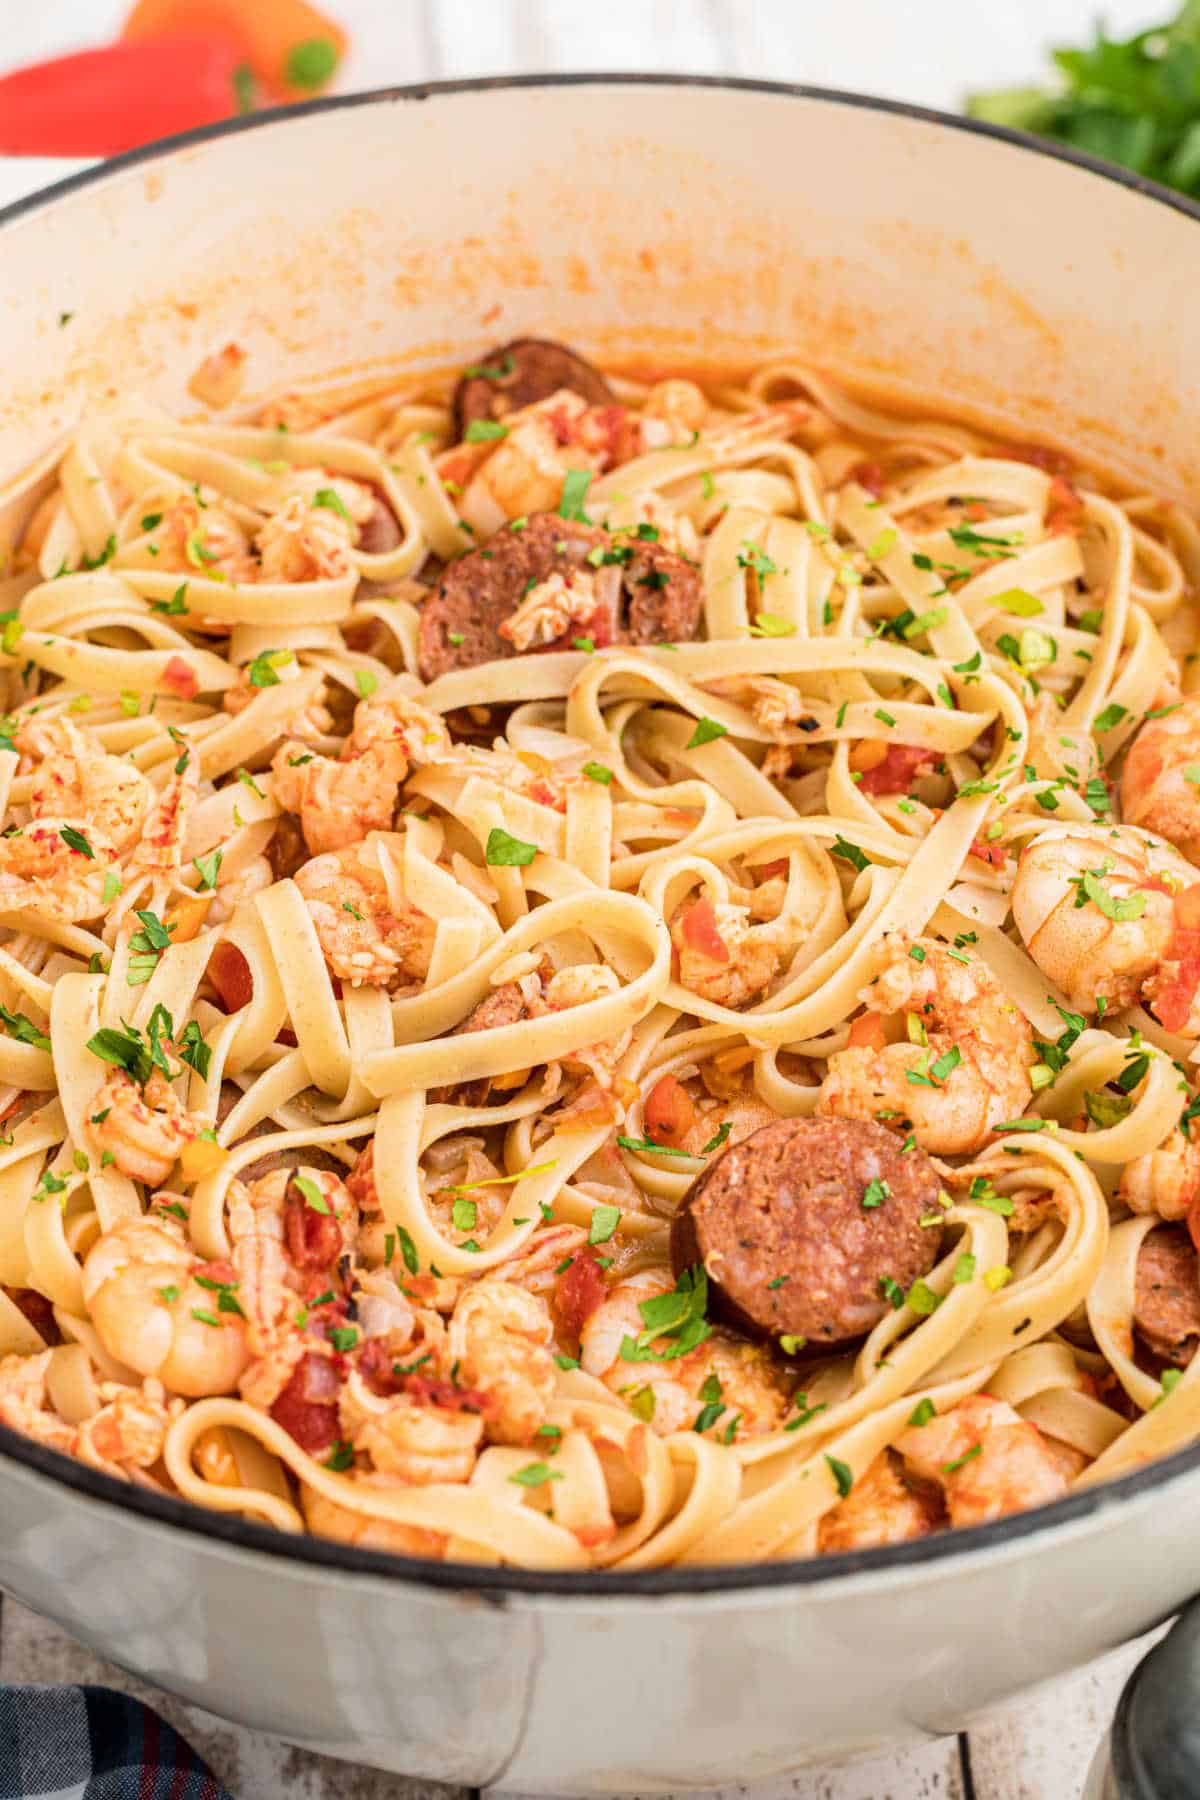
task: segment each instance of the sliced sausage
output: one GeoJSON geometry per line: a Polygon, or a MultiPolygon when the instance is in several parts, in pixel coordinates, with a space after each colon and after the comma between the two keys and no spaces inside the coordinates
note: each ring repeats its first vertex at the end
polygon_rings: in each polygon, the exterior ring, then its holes
{"type": "Polygon", "coordinates": [[[1136,1270],[1134,1325],[1151,1354],[1174,1366],[1182,1367],[1191,1362],[1200,1341],[1200,1261],[1185,1226],[1167,1226],[1152,1230],[1142,1242],[1136,1270]]]}
{"type": "Polygon", "coordinates": [[[657,544],[639,544],[637,552],[623,571],[623,584],[628,596],[627,625],[629,640],[636,644],[669,643],[689,641],[695,637],[700,621],[702,606],[702,588],[700,570],[681,556],[657,544]]]}
{"type": "Polygon", "coordinates": [[[499,633],[499,626],[513,614],[528,588],[554,574],[584,568],[590,552],[607,544],[606,534],[598,528],[560,518],[557,514],[532,515],[520,530],[502,529],[482,548],[471,551],[449,563],[435,596],[421,607],[418,662],[423,680],[430,681],[451,670],[515,656],[513,645],[499,633]]]}
{"type": "Polygon", "coordinates": [[[615,396],[598,369],[564,345],[551,339],[523,338],[495,348],[465,372],[456,387],[452,404],[457,437],[461,440],[472,420],[495,420],[544,399],[566,387],[593,405],[613,404],[615,396]]]}
{"type": "Polygon", "coordinates": [[[520,530],[502,529],[484,546],[455,559],[446,569],[436,595],[422,606],[419,643],[420,673],[427,682],[451,670],[515,656],[514,645],[499,631],[530,589],[554,574],[582,570],[595,584],[596,609],[586,623],[571,624],[562,638],[538,648],[548,650],[567,648],[575,636],[588,636],[597,648],[616,642],[650,643],[687,641],[695,636],[701,618],[702,590],[699,568],[657,543],[639,541],[634,547],[599,528],[545,513],[532,515],[520,530]],[[612,560],[600,562],[596,553],[609,553],[612,560]]]}
{"type": "Polygon", "coordinates": [[[677,1272],[700,1261],[709,1275],[713,1312],[754,1335],[789,1336],[826,1346],[863,1337],[884,1316],[896,1295],[929,1271],[938,1256],[941,1224],[920,1225],[921,1218],[938,1216],[939,1179],[922,1150],[902,1151],[893,1134],[875,1122],[838,1117],[776,1120],[729,1149],[694,1184],[672,1227],[672,1255],[677,1272]]]}
{"type": "MultiPolygon", "coordinates": [[[[520,987],[516,982],[506,982],[484,997],[450,1034],[459,1035],[515,1024],[526,1017],[526,1003],[520,987]]],[[[490,1077],[431,1090],[428,1098],[433,1102],[452,1103],[472,1107],[485,1106],[492,1085],[490,1077]]]]}
{"type": "Polygon", "coordinates": [[[379,555],[395,550],[402,540],[401,530],[395,515],[381,490],[371,483],[374,502],[372,511],[360,528],[356,549],[364,554],[379,555]]]}

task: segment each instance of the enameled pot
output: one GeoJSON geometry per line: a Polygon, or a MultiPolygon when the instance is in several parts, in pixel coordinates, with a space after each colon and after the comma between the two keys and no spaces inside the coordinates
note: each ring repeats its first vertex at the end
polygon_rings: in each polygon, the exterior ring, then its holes
{"type": "MultiPolygon", "coordinates": [[[[233,338],[249,351],[256,389],[299,375],[405,359],[414,367],[447,364],[521,332],[553,333],[600,357],[707,364],[790,352],[902,399],[919,395],[1019,435],[1057,433],[1177,497],[1200,489],[1200,344],[1192,302],[1200,277],[1200,213],[1186,202],[1117,172],[970,123],[847,96],[745,83],[582,76],[404,90],[269,114],[129,157],[0,214],[0,537],[6,479],[62,438],[92,391],[120,391],[188,411],[185,382],[205,354],[233,338]]],[[[606,1576],[549,1575],[400,1561],[202,1513],[115,1482],[0,1430],[0,1585],[124,1666],[218,1713],[335,1755],[455,1783],[549,1792],[640,1793],[749,1782],[960,1726],[973,1710],[1094,1656],[1172,1612],[1200,1583],[1200,1447],[1098,1490],[996,1524],[890,1549],[803,1563],[606,1576]]]]}

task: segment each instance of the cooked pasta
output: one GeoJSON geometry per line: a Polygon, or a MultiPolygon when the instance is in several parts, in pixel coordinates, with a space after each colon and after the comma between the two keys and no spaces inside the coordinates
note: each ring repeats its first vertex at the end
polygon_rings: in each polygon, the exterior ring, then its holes
{"type": "Polygon", "coordinates": [[[1192,698],[1200,532],[1179,505],[1123,487],[1055,448],[1000,443],[949,419],[885,412],[796,361],[713,382],[604,375],[561,345],[521,339],[449,383],[404,380],[294,389],[197,424],[129,403],[93,418],[1,498],[22,526],[0,572],[0,805],[0,1422],[128,1481],[275,1526],[407,1554],[569,1570],[783,1558],[898,1541],[1052,1500],[1189,1443],[1200,1431],[1200,1158],[1194,1073],[1200,1006],[1200,697],[1192,698]]]}

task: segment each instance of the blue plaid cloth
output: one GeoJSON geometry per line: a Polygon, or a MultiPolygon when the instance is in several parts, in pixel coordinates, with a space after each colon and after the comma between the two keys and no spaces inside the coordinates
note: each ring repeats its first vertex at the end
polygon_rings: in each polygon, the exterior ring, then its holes
{"type": "Polygon", "coordinates": [[[187,1743],[149,1707],[113,1690],[96,1686],[0,1686],[0,1800],[233,1800],[229,1793],[187,1743]]]}

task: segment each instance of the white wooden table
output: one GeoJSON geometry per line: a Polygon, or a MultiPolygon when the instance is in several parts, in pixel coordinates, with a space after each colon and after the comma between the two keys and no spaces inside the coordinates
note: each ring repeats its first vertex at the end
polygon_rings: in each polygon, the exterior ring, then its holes
{"type": "MultiPolygon", "coordinates": [[[[843,0],[834,8],[813,0],[561,0],[322,0],[350,27],[355,44],[342,83],[351,88],[469,75],[563,69],[653,69],[754,76],[860,89],[955,110],[967,89],[1029,80],[1040,66],[1043,46],[1088,34],[1096,0],[843,0]]],[[[801,1778],[777,1790],[755,1789],[757,1800],[1078,1800],[1085,1774],[1127,1674],[1148,1640],[982,1720],[962,1739],[946,1739],[887,1759],[801,1778]]],[[[466,1800],[467,1791],[407,1782],[323,1759],[229,1725],[139,1685],[12,1601],[0,1606],[0,1680],[15,1682],[102,1682],[149,1698],[193,1743],[239,1800],[426,1800],[427,1795],[466,1800]]],[[[115,30],[128,0],[47,0],[22,8],[7,0],[0,68],[101,40],[115,30]]],[[[1173,10],[1168,0],[1107,0],[1103,13],[1111,31],[1139,29],[1173,10]]],[[[67,170],[0,160],[0,205],[67,170]]]]}

